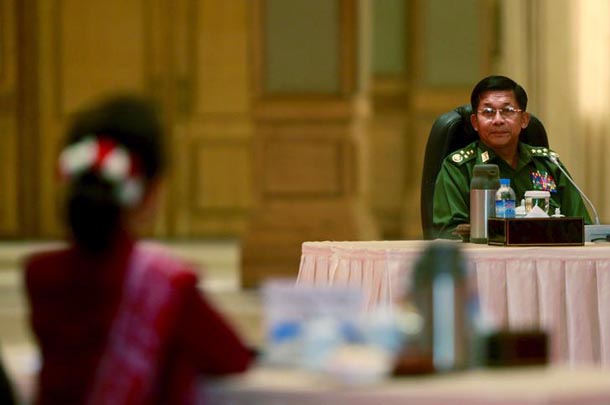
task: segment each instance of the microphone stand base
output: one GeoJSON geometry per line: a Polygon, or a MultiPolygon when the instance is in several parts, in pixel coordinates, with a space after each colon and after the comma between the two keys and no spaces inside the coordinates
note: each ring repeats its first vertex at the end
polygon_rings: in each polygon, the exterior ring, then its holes
{"type": "Polygon", "coordinates": [[[606,241],[610,242],[610,225],[585,225],[585,241],[587,242],[606,241]]]}

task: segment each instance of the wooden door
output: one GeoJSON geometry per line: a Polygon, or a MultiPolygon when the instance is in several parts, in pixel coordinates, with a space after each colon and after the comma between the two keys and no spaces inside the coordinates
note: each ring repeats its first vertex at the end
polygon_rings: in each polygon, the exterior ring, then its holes
{"type": "Polygon", "coordinates": [[[171,61],[173,126],[172,127],[173,161],[172,187],[170,193],[172,234],[179,237],[239,236],[244,232],[252,202],[251,147],[251,126],[248,72],[248,1],[178,0],[174,2],[175,11],[171,61]]]}
{"type": "Polygon", "coordinates": [[[121,0],[88,1],[76,0],[27,0],[35,10],[27,24],[32,26],[30,54],[36,68],[31,74],[34,82],[31,100],[38,108],[28,114],[36,121],[33,137],[38,155],[27,157],[37,162],[27,182],[39,202],[32,210],[35,226],[31,236],[56,237],[62,234],[58,211],[58,191],[54,173],[59,144],[74,112],[86,103],[114,92],[132,91],[151,96],[161,104],[166,130],[170,169],[158,219],[148,234],[163,237],[198,237],[239,236],[245,227],[251,198],[249,98],[248,94],[247,53],[248,1],[176,0],[125,1],[121,0]]]}
{"type": "Polygon", "coordinates": [[[117,0],[92,1],[72,0],[38,1],[37,6],[37,42],[36,101],[38,105],[36,141],[40,152],[38,158],[38,175],[33,180],[40,191],[36,236],[55,237],[62,233],[58,212],[58,191],[55,175],[56,160],[65,129],[75,111],[95,99],[117,92],[130,91],[153,95],[163,100],[164,71],[162,45],[158,33],[163,32],[162,5],[154,1],[140,2],[117,0]]]}

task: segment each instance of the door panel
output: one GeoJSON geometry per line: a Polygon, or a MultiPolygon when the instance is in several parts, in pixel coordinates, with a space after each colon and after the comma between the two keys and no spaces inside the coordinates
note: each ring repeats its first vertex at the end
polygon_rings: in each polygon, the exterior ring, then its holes
{"type": "Polygon", "coordinates": [[[36,102],[38,106],[35,142],[38,153],[35,175],[28,180],[40,198],[35,210],[35,236],[56,237],[62,235],[58,213],[59,193],[54,170],[60,142],[74,112],[83,105],[108,94],[124,91],[134,91],[152,96],[162,107],[171,167],[155,222],[146,232],[155,236],[239,236],[245,227],[251,200],[250,138],[252,130],[249,113],[247,34],[248,24],[248,1],[174,0],[83,2],[79,0],[30,1],[37,5],[37,15],[29,22],[38,24],[37,34],[32,41],[38,43],[35,52],[36,102]]]}
{"type": "Polygon", "coordinates": [[[19,202],[19,195],[20,189],[18,159],[19,154],[18,131],[18,93],[17,76],[16,17],[15,2],[11,0],[0,0],[0,236],[17,236],[21,222],[22,213],[19,202]]]}
{"type": "Polygon", "coordinates": [[[41,152],[38,181],[41,192],[40,217],[38,235],[46,237],[55,237],[61,233],[58,212],[59,198],[55,175],[56,158],[64,132],[72,114],[83,105],[108,94],[125,91],[147,92],[146,84],[153,82],[153,71],[152,67],[153,43],[150,3],[143,1],[106,0],[102,2],[85,2],[78,0],[59,0],[52,2],[39,2],[39,25],[38,75],[39,129],[37,138],[41,152]]]}
{"type": "Polygon", "coordinates": [[[174,106],[173,135],[172,216],[173,234],[180,237],[193,236],[240,236],[244,231],[252,199],[251,158],[251,140],[252,126],[249,114],[248,59],[247,49],[248,1],[231,1],[221,2],[213,0],[191,1],[176,1],[176,20],[173,45],[174,106]]]}

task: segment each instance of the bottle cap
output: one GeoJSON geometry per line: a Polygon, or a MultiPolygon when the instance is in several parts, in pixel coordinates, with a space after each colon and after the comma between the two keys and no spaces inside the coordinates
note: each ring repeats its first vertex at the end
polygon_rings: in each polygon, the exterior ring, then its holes
{"type": "Polygon", "coordinates": [[[500,180],[500,184],[503,185],[510,185],[510,179],[505,178],[501,178],[500,180]]]}

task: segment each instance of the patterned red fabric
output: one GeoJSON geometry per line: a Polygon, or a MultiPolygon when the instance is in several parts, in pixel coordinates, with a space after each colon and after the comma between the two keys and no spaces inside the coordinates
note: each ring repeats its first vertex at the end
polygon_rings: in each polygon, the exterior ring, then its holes
{"type": "Polygon", "coordinates": [[[112,250],[101,257],[92,257],[74,247],[38,254],[27,260],[25,278],[31,313],[31,324],[38,341],[42,357],[36,404],[84,404],[89,397],[92,403],[103,403],[112,393],[114,404],[186,404],[194,402],[194,379],[197,374],[216,375],[244,371],[251,361],[250,353],[230,327],[196,288],[196,277],[186,264],[158,252],[133,255],[134,249],[141,250],[125,232],[118,237],[112,250]],[[129,266],[133,257],[143,261],[137,266],[129,266]],[[124,291],[129,291],[129,298],[123,301],[124,291]],[[119,399],[117,392],[128,393],[119,399]],[[156,258],[154,262],[149,262],[152,256],[156,258]]]}
{"type": "MultiPolygon", "coordinates": [[[[179,302],[180,285],[174,279],[180,278],[181,265],[159,246],[139,244],[133,249],[124,285],[122,300],[110,331],[106,349],[100,361],[89,400],[90,405],[121,404],[134,404],[148,402],[153,389],[152,384],[157,371],[159,357],[166,343],[179,302]],[[115,378],[117,370],[121,370],[121,378],[115,378]]],[[[186,391],[184,397],[189,402],[194,402],[194,381],[186,383],[193,388],[186,391]]]]}

